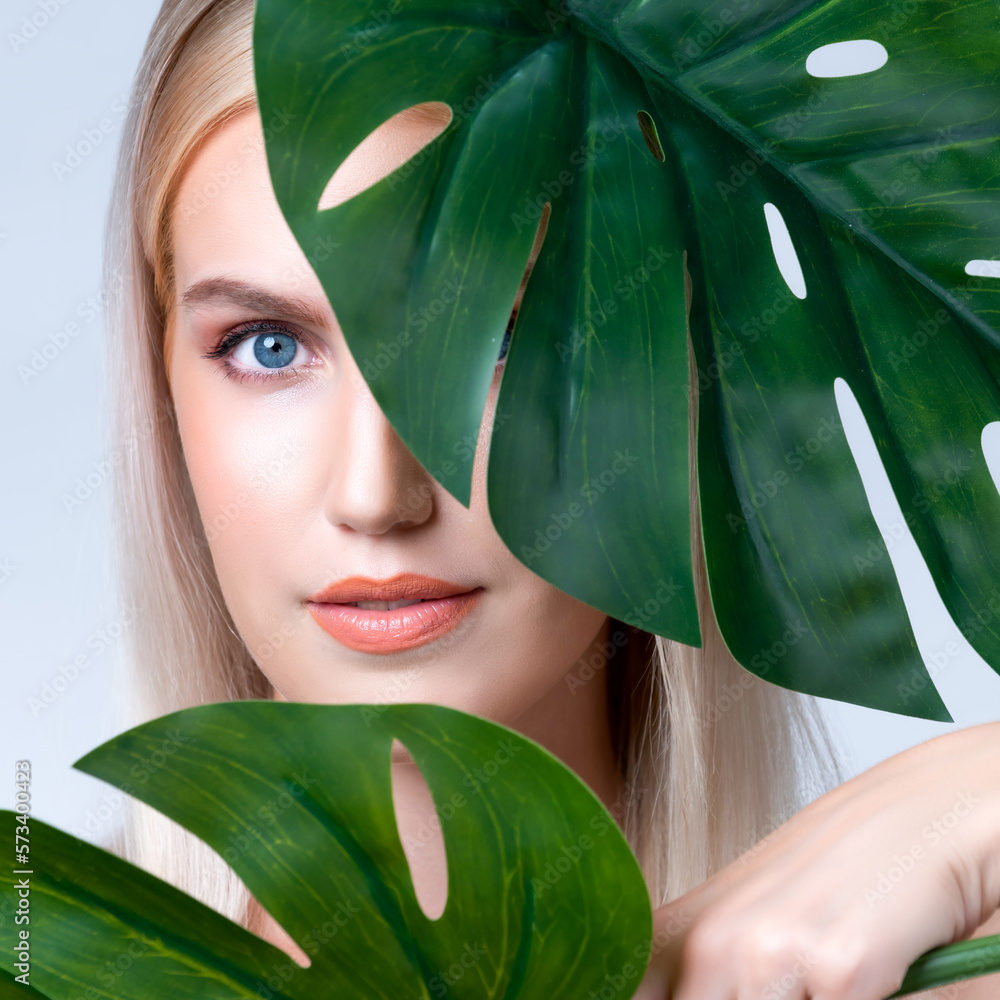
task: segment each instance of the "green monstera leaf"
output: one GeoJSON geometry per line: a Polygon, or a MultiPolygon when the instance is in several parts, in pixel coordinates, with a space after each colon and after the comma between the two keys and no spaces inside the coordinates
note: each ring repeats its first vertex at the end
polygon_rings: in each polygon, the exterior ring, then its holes
{"type": "MultiPolygon", "coordinates": [[[[62,1000],[300,1000],[437,1000],[533,1000],[612,996],[628,1000],[642,980],[653,946],[652,914],[644,877],[614,818],[579,778],[543,748],[521,734],[482,718],[437,705],[319,705],[265,701],[237,701],[189,708],[136,727],[88,753],[75,766],[160,810],[214,848],[311,959],[308,968],[163,880],[32,817],[27,850],[17,865],[0,867],[0,998],[62,1000]],[[390,762],[394,739],[404,743],[428,783],[445,845],[449,894],[442,914],[431,920],[418,905],[394,814],[390,762]]],[[[1000,935],[934,948],[912,963],[896,996],[1000,970],[1000,935]]],[[[17,813],[1,811],[0,820],[13,830],[17,813]]]]}
{"type": "MultiPolygon", "coordinates": [[[[131,729],[88,754],[74,765],[159,809],[213,847],[310,958],[308,969],[185,894],[127,863],[33,818],[30,825],[30,981],[24,988],[14,980],[18,873],[0,869],[1,996],[46,996],[53,1000],[176,1000],[183,997],[372,1000],[587,997],[613,979],[635,990],[649,961],[652,931],[650,901],[641,870],[613,817],[577,776],[530,738],[479,717],[436,705],[320,705],[242,700],[187,709],[131,729]],[[418,905],[393,810],[390,761],[394,738],[408,749],[432,792],[447,856],[448,896],[443,914],[431,920],[418,905]]],[[[12,830],[14,813],[2,814],[12,830]]]]}
{"type": "Polygon", "coordinates": [[[491,432],[487,492],[492,522],[511,551],[545,580],[616,618],[686,643],[700,643],[691,561],[688,432],[690,399],[697,401],[697,487],[711,598],[725,642],[744,667],[784,687],[918,717],[951,720],[919,656],[896,578],[845,436],[838,397],[852,392],[867,419],[909,526],[949,611],[979,653],[1000,669],[1000,499],[983,454],[981,432],[999,414],[997,324],[1000,313],[1000,43],[995,2],[877,5],[864,1],[505,0],[393,2],[374,13],[366,0],[258,0],[254,36],[256,80],[263,121],[283,116],[265,135],[272,182],[282,212],[325,289],[354,356],[389,421],[425,468],[460,502],[469,504],[473,451],[505,329],[542,219],[544,236],[513,331],[491,432]],[[357,145],[393,115],[427,101],[450,106],[451,124],[405,165],[343,203],[319,210],[328,181],[357,145]],[[822,60],[850,41],[883,56],[861,73],[822,60]],[[685,308],[685,266],[693,282],[689,332],[685,308]]]}

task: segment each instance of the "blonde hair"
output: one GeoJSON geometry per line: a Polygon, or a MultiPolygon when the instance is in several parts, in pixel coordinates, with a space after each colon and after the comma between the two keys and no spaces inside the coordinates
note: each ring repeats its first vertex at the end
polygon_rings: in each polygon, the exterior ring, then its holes
{"type": "MultiPolygon", "coordinates": [[[[256,106],[252,59],[253,0],[166,0],[155,22],[136,77],[119,157],[105,244],[112,445],[125,455],[114,483],[114,522],[121,594],[142,609],[124,652],[128,726],[198,703],[271,697],[270,686],[237,632],[223,599],[185,465],[165,372],[164,335],[172,272],[169,229],[170,205],[183,170],[212,129],[256,106]]],[[[679,896],[740,855],[818,794],[844,780],[815,700],[763,681],[737,664],[725,647],[712,614],[701,556],[695,563],[704,645],[698,650],[611,620],[608,635],[626,637],[596,669],[606,669],[614,735],[627,796],[612,809],[644,870],[654,907],[679,896]]],[[[206,845],[154,810],[129,800],[120,853],[247,927],[252,917],[249,893],[232,870],[206,845]]],[[[702,551],[696,523],[693,551],[702,551]]]]}

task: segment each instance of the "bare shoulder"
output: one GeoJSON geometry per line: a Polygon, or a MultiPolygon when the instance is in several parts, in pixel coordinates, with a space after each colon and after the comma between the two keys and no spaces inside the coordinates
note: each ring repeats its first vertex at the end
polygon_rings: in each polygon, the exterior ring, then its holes
{"type": "MultiPolygon", "coordinates": [[[[931,990],[906,995],[906,1000],[996,1000],[1000,995],[1000,972],[953,983],[931,990]]],[[[977,938],[995,935],[1000,935],[1000,910],[985,923],[978,928],[970,937],[977,938]]]]}

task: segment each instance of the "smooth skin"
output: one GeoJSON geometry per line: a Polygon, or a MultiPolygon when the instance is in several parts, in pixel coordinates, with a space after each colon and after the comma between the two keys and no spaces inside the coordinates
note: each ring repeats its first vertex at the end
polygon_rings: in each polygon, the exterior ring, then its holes
{"type": "MultiPolygon", "coordinates": [[[[321,286],[281,215],[269,181],[259,115],[251,110],[212,132],[185,169],[170,214],[174,271],[164,359],[188,469],[224,597],[237,628],[279,700],[321,703],[435,702],[495,719],[539,741],[582,777],[610,809],[622,796],[608,724],[606,672],[572,689],[565,676],[592,658],[607,636],[608,617],[543,581],[508,552],[489,519],[485,490],[488,447],[502,368],[494,376],[477,442],[470,508],[463,507],[415,460],[381,412],[349,350],[321,286]],[[391,655],[360,653],[338,643],[308,615],[306,598],[335,579],[356,575],[387,577],[405,570],[484,588],[477,608],[443,639],[391,655]],[[206,358],[227,333],[252,322],[300,342],[287,370],[266,369],[252,355],[252,332],[224,358],[206,358]]],[[[896,989],[908,964],[931,947],[1000,930],[1000,722],[943,735],[887,760],[818,799],[711,880],[653,914],[658,937],[650,967],[636,997],[645,1000],[880,1000],[896,989]],[[910,868],[876,899],[875,893],[901,862],[910,868]]],[[[431,916],[441,912],[448,892],[443,845],[427,786],[401,746],[392,762],[396,813],[420,904],[431,916]]],[[[447,122],[433,105],[394,117],[357,149],[335,175],[320,205],[335,205],[371,185],[430,141],[447,122]]],[[[1000,992],[996,974],[914,996],[937,1000],[993,1000],[1000,992]]],[[[309,957],[258,907],[250,927],[306,966],[309,957]]]]}

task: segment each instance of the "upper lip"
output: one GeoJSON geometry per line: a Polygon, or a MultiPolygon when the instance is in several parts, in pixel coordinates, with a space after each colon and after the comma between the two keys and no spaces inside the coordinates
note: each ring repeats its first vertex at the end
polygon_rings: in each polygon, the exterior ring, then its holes
{"type": "Polygon", "coordinates": [[[420,598],[435,599],[468,592],[474,588],[415,573],[401,573],[383,580],[366,577],[356,576],[337,581],[310,597],[310,601],[317,603],[347,603],[378,600],[389,601],[410,600],[420,598]]]}

